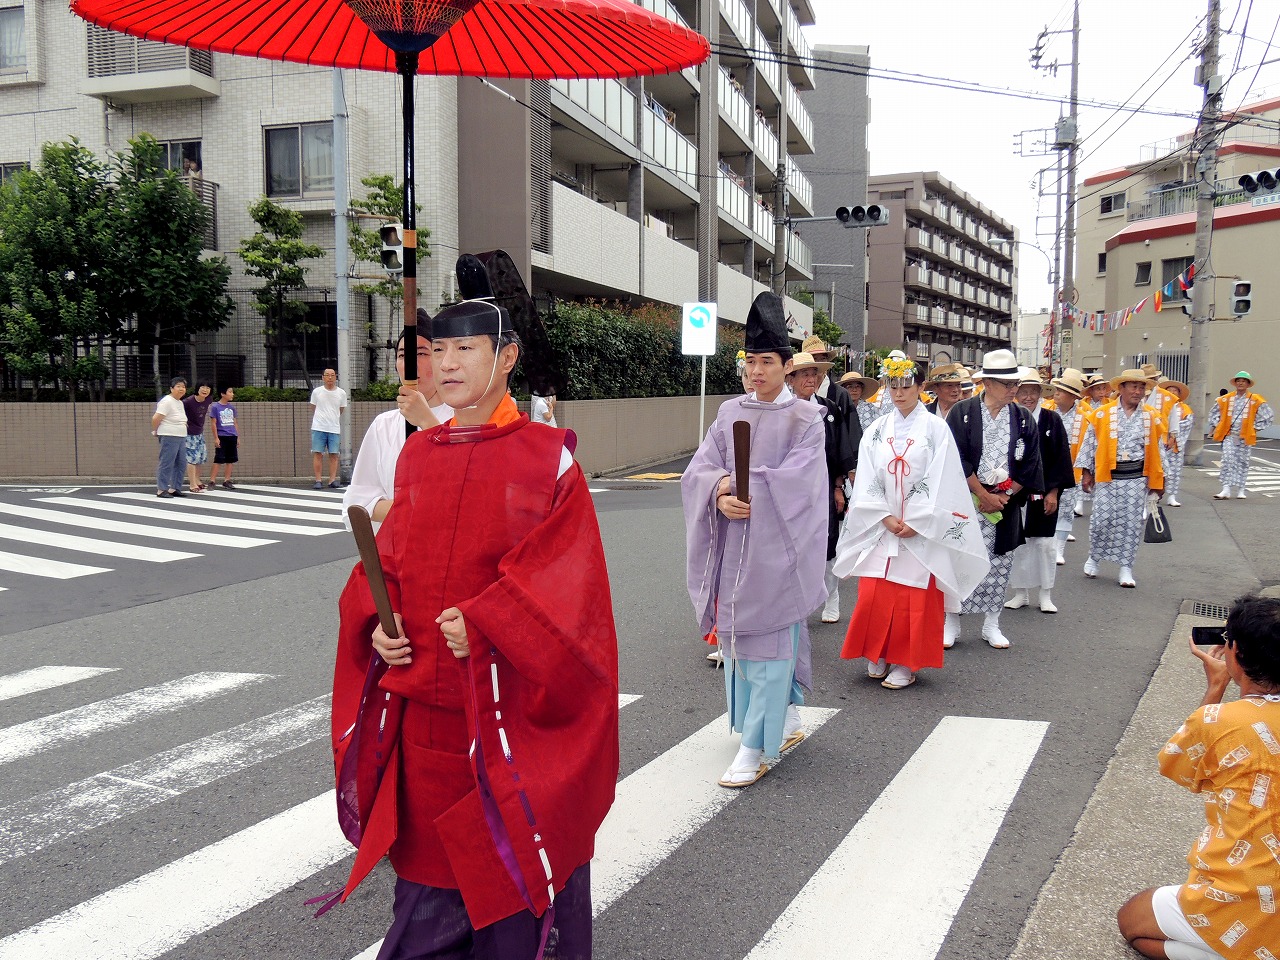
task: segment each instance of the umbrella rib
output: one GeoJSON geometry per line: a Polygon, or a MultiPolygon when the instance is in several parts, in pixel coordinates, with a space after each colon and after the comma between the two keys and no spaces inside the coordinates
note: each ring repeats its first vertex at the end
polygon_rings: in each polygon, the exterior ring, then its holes
{"type": "MultiPolygon", "coordinates": [[[[502,33],[504,39],[519,56],[528,73],[529,77],[534,78],[538,76],[533,65],[525,55],[525,51],[512,41],[506,30],[495,14],[493,18],[495,27],[502,33]]],[[[515,28],[514,17],[518,16],[524,19],[532,32],[538,35],[537,25],[531,22],[527,16],[526,8],[512,6],[506,22],[515,28]]],[[[537,53],[541,61],[553,77],[554,69],[536,45],[532,47],[532,52],[537,53]]],[[[554,12],[550,15],[555,16],[554,12]]]]}

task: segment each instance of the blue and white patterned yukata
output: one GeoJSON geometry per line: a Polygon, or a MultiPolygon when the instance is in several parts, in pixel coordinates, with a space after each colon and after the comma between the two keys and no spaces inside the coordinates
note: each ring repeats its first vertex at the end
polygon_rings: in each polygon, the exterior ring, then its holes
{"type": "MultiPolygon", "coordinates": [[[[1248,410],[1251,394],[1247,392],[1242,395],[1233,396],[1229,404],[1231,421],[1231,429],[1222,442],[1220,480],[1224,488],[1235,488],[1241,491],[1246,489],[1252,448],[1241,439],[1241,429],[1248,410]]],[[[1254,424],[1256,430],[1261,430],[1271,425],[1274,419],[1274,413],[1268,403],[1264,402],[1258,407],[1254,424]]],[[[1211,431],[1216,429],[1221,419],[1221,408],[1215,403],[1210,414],[1209,426],[1211,431]]]]}
{"type": "MultiPolygon", "coordinates": [[[[979,525],[991,564],[989,572],[962,604],[961,613],[999,613],[1003,608],[1012,567],[1014,554],[995,555],[996,525],[978,513],[979,525]]],[[[1004,407],[994,418],[984,402],[979,407],[983,420],[983,442],[981,459],[977,472],[978,480],[987,485],[994,485],[999,471],[1007,478],[1009,474],[1009,449],[1014,405],[1004,407]]]]}

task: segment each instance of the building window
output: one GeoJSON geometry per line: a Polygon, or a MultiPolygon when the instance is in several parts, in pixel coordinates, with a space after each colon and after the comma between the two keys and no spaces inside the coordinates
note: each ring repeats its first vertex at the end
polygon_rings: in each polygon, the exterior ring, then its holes
{"type": "Polygon", "coordinates": [[[1152,262],[1138,262],[1136,265],[1135,286],[1142,286],[1151,284],[1151,274],[1152,262]]]}
{"type": "Polygon", "coordinates": [[[264,129],[267,196],[299,198],[313,196],[331,196],[333,191],[333,139],[332,122],[325,122],[264,129]]]}
{"type": "Polygon", "coordinates": [[[24,162],[16,162],[14,163],[0,163],[0,186],[2,186],[10,181],[20,173],[29,169],[29,165],[24,162]]]}
{"type": "Polygon", "coordinates": [[[1190,299],[1188,291],[1182,290],[1177,282],[1178,278],[1189,268],[1194,261],[1193,256],[1162,260],[1162,274],[1161,287],[1165,286],[1172,282],[1173,288],[1172,299],[1190,299]]]}
{"type": "Polygon", "coordinates": [[[1100,215],[1108,215],[1123,212],[1126,208],[1126,191],[1120,191],[1120,192],[1104,195],[1100,199],[1100,215]]]}
{"type": "Polygon", "coordinates": [[[20,5],[0,9],[0,74],[23,73],[27,71],[27,59],[25,39],[25,13],[24,6],[20,5]]]}
{"type": "Polygon", "coordinates": [[[1097,273],[1101,275],[1106,273],[1106,267],[1107,255],[1105,252],[1097,253],[1097,273]]]}
{"type": "Polygon", "coordinates": [[[173,170],[181,174],[199,177],[203,176],[202,149],[202,141],[167,141],[161,143],[164,154],[164,160],[165,168],[173,170]]]}

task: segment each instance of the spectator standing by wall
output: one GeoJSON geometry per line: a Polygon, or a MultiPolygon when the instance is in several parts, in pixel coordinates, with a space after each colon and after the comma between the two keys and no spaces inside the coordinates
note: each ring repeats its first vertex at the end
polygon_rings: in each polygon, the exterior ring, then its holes
{"type": "Polygon", "coordinates": [[[186,496],[182,491],[182,469],[185,439],[187,435],[187,416],[182,402],[187,386],[185,378],[178,377],[172,380],[169,394],[159,400],[151,422],[153,435],[157,436],[159,443],[158,463],[156,477],[158,497],[165,498],[186,496]]]}
{"type": "Polygon", "coordinates": [[[216,486],[219,468],[224,465],[226,470],[222,488],[233,491],[232,474],[235,465],[238,461],[239,424],[237,411],[234,405],[234,388],[226,387],[222,391],[218,400],[209,407],[210,419],[214,433],[215,454],[210,476],[210,485],[216,486]]]}
{"type": "Polygon", "coordinates": [[[555,395],[543,396],[535,393],[531,395],[530,408],[530,422],[544,424],[553,427],[557,427],[554,412],[556,401],[555,395]]]}
{"type": "Polygon", "coordinates": [[[208,460],[207,445],[204,437],[205,423],[212,400],[212,388],[208,383],[200,382],[194,395],[186,396],[182,401],[186,417],[185,455],[188,484],[192,493],[200,493],[207,489],[201,478],[201,468],[208,460]]]}
{"type": "Polygon", "coordinates": [[[314,489],[322,489],[322,477],[323,459],[327,452],[329,463],[329,488],[337,489],[343,486],[339,481],[339,450],[341,423],[341,415],[347,403],[346,391],[336,385],[337,375],[334,369],[328,368],[323,371],[323,384],[312,391],[310,402],[312,413],[312,441],[314,489]]]}

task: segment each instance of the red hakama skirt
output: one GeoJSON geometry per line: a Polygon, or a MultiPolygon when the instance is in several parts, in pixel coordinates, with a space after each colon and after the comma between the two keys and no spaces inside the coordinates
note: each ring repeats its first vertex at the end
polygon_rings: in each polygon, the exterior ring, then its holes
{"type": "Polygon", "coordinates": [[[889,664],[903,666],[914,672],[924,667],[941,668],[944,660],[943,633],[945,614],[945,601],[932,576],[925,588],[906,586],[881,578],[864,576],[859,579],[856,605],[847,632],[841,655],[845,659],[866,658],[874,662],[882,658],[889,664]]]}

